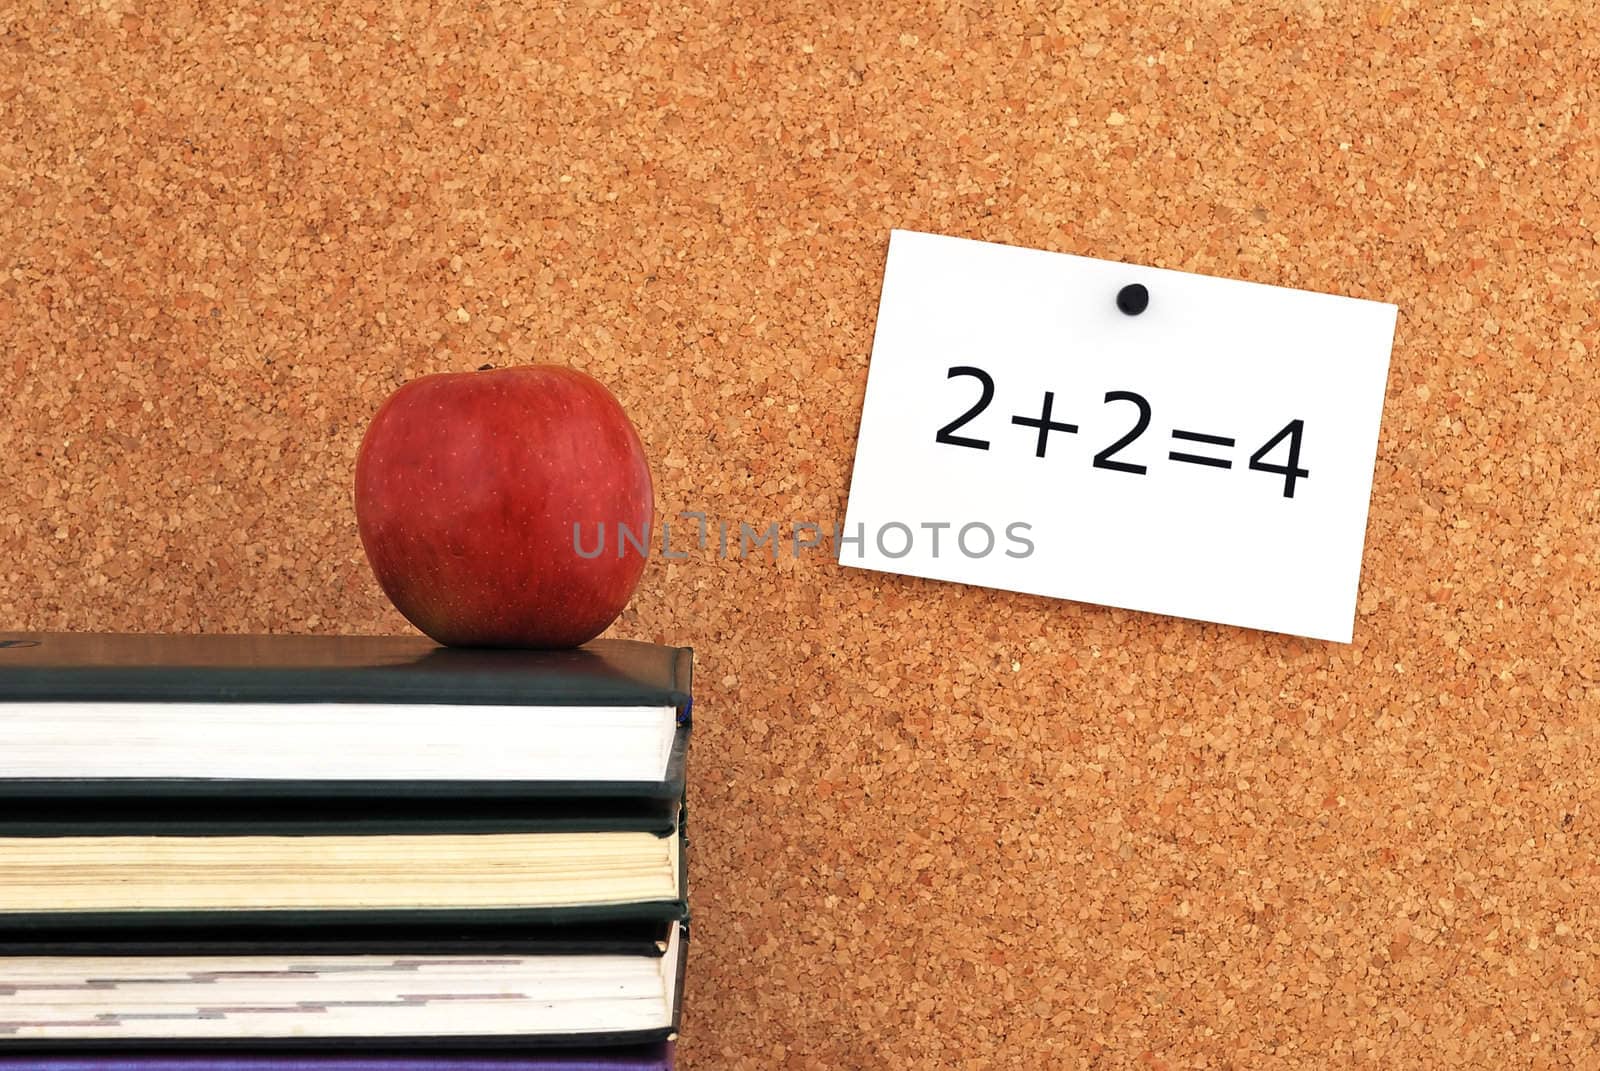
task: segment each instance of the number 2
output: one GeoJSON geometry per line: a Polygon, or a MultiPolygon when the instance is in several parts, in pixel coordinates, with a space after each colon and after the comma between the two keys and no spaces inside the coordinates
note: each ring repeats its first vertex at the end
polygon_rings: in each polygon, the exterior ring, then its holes
{"type": "Polygon", "coordinates": [[[1147,399],[1136,393],[1128,391],[1110,391],[1105,396],[1105,402],[1124,401],[1135,402],[1140,412],[1135,426],[1121,438],[1094,456],[1093,465],[1097,467],[1137,474],[1146,474],[1147,466],[1133,463],[1112,460],[1113,456],[1138,438],[1148,428],[1151,418],[1151,408],[1147,399]]]}
{"type": "Polygon", "coordinates": [[[986,372],[973,366],[958,366],[948,369],[947,378],[962,376],[977,378],[982,385],[982,392],[978,402],[954,420],[938,430],[936,437],[937,443],[987,450],[990,445],[989,441],[952,434],[979,415],[991,402],[995,393],[994,379],[986,372]]]}

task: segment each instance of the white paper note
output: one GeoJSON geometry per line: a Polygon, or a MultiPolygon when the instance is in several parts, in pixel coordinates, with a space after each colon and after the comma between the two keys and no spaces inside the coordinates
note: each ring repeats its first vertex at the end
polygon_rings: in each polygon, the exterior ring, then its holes
{"type": "Polygon", "coordinates": [[[840,554],[841,564],[1347,642],[1352,632],[1375,454],[1397,308],[1384,303],[922,233],[895,230],[891,236],[847,512],[840,554]],[[1143,285],[1148,306],[1134,316],[1118,308],[1118,293],[1143,285]]]}

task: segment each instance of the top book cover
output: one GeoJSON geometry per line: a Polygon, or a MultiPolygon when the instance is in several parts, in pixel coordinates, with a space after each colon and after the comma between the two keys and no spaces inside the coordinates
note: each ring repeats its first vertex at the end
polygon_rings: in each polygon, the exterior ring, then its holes
{"type": "Polygon", "coordinates": [[[501,704],[528,706],[671,706],[686,720],[690,705],[691,650],[628,640],[600,639],[575,649],[546,651],[442,647],[423,637],[293,635],[50,633],[0,633],[0,701],[323,702],[501,704]]]}

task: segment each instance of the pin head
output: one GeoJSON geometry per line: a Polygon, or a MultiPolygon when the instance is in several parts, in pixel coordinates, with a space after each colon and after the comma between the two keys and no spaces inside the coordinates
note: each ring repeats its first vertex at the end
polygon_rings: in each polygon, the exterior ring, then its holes
{"type": "Polygon", "coordinates": [[[1149,305],[1149,294],[1147,288],[1141,284],[1134,283],[1123,287],[1116,296],[1116,303],[1119,310],[1130,316],[1140,315],[1149,305]]]}

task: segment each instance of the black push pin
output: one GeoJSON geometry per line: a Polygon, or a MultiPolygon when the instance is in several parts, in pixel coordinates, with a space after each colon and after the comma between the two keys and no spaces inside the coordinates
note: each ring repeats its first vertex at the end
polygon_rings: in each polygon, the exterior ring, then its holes
{"type": "Polygon", "coordinates": [[[1129,316],[1136,316],[1145,311],[1149,303],[1149,294],[1147,289],[1144,285],[1135,283],[1123,287],[1116,296],[1116,304],[1120,311],[1129,316]]]}

